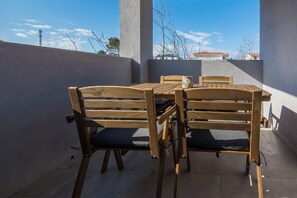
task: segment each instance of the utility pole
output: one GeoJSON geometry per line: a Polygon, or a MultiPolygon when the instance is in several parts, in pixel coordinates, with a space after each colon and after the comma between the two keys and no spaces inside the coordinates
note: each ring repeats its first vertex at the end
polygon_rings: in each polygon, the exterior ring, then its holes
{"type": "Polygon", "coordinates": [[[39,30],[39,46],[42,46],[42,30],[39,30]]]}

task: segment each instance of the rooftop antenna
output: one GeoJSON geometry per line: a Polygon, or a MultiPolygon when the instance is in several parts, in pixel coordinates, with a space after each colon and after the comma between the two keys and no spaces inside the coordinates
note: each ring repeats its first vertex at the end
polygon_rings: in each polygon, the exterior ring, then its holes
{"type": "Polygon", "coordinates": [[[39,46],[42,46],[42,30],[39,30],[39,46]]]}

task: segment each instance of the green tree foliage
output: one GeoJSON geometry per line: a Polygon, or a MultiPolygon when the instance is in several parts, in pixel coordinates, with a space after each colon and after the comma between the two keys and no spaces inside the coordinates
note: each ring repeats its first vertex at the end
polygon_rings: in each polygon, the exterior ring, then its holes
{"type": "Polygon", "coordinates": [[[99,50],[97,53],[97,54],[106,55],[107,54],[106,51],[103,50],[99,50]]]}
{"type": "Polygon", "coordinates": [[[108,43],[106,44],[106,48],[109,55],[118,56],[119,56],[120,48],[120,42],[119,38],[115,37],[111,37],[108,39],[108,43]]]}

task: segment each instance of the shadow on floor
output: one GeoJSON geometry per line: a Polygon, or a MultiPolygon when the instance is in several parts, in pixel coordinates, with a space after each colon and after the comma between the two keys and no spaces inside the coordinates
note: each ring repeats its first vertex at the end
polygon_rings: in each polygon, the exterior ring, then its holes
{"type": "MultiPolygon", "coordinates": [[[[186,163],[182,160],[181,189],[181,197],[188,198],[192,197],[223,198],[245,198],[257,197],[257,188],[255,168],[252,164],[251,168],[252,180],[253,186],[250,186],[249,178],[244,174],[245,170],[245,156],[222,154],[218,160],[214,154],[193,152],[191,156],[192,171],[186,172],[186,163]]],[[[149,198],[154,197],[157,178],[157,174],[158,160],[150,160],[148,152],[134,152],[130,151],[123,158],[125,166],[122,171],[118,171],[114,158],[110,158],[110,163],[107,172],[103,174],[100,173],[100,168],[103,157],[103,152],[97,152],[91,160],[84,186],[82,194],[83,198],[107,197],[118,198],[131,198],[136,197],[149,198]]],[[[261,150],[264,154],[268,165],[263,167],[264,181],[263,179],[265,198],[296,197],[297,191],[297,158],[272,131],[264,130],[261,134],[261,150]]],[[[74,159],[69,161],[50,173],[40,178],[11,197],[13,198],[46,197],[62,198],[71,196],[80,161],[80,159],[74,159]]],[[[172,156],[168,155],[166,161],[162,197],[173,197],[174,177],[172,156]]]]}

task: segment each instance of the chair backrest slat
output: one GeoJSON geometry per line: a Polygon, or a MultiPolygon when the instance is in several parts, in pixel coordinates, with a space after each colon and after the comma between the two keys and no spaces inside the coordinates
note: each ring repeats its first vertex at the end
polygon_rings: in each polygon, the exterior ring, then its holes
{"type": "Polygon", "coordinates": [[[160,83],[175,84],[182,84],[182,76],[180,75],[171,75],[167,76],[161,76],[160,79],[160,83]]]}
{"type": "Polygon", "coordinates": [[[188,101],[188,108],[191,109],[216,110],[251,110],[252,106],[253,105],[249,102],[242,102],[218,101],[188,101]]]}
{"type": "Polygon", "coordinates": [[[84,121],[86,125],[90,127],[99,126],[103,126],[107,128],[147,128],[148,126],[148,121],[146,120],[110,120],[98,119],[94,119],[88,120],[90,119],[85,119],[84,121]]]}
{"type": "Polygon", "coordinates": [[[97,118],[122,118],[139,119],[146,119],[147,117],[147,111],[135,110],[85,110],[85,113],[86,117],[97,118]]]}
{"type": "Polygon", "coordinates": [[[139,99],[143,99],[144,97],[143,91],[142,90],[134,89],[127,87],[123,87],[101,86],[92,86],[94,87],[90,87],[80,88],[79,90],[82,98],[114,98],[139,99]]]}
{"type": "Polygon", "coordinates": [[[199,79],[199,85],[208,84],[229,84],[229,85],[233,84],[233,77],[223,76],[200,76],[199,79]]]}
{"type": "Polygon", "coordinates": [[[128,108],[126,109],[133,108],[146,109],[145,101],[143,100],[98,100],[90,99],[86,99],[82,101],[85,108],[91,108],[95,107],[100,108],[128,108]]]}
{"type": "Polygon", "coordinates": [[[205,111],[193,111],[189,110],[186,115],[188,120],[192,120],[192,119],[196,120],[203,119],[207,119],[224,120],[228,120],[245,121],[251,121],[251,115],[250,113],[240,112],[231,112],[205,111]]]}
{"type": "Polygon", "coordinates": [[[188,101],[189,100],[193,99],[194,100],[221,100],[240,101],[250,101],[252,98],[252,92],[248,92],[243,90],[238,90],[234,91],[234,89],[214,89],[216,88],[210,89],[204,89],[198,88],[196,89],[189,89],[186,93],[188,101]],[[197,89],[199,89],[199,94],[197,94],[197,89]],[[215,90],[217,91],[212,91],[215,90]]]}

